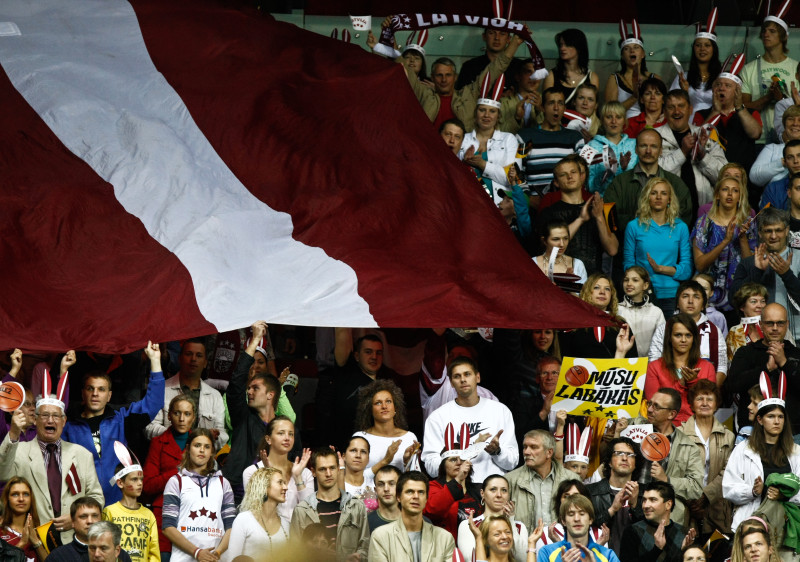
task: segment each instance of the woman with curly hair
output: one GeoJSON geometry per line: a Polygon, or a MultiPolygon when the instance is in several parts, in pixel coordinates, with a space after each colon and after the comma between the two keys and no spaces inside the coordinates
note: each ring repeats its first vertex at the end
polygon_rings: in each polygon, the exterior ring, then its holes
{"type": "Polygon", "coordinates": [[[404,396],[402,391],[392,380],[378,379],[360,390],[358,406],[356,412],[356,431],[353,436],[361,437],[369,443],[369,460],[366,468],[371,469],[374,474],[385,465],[390,464],[403,471],[412,459],[420,444],[413,432],[408,431],[404,396]]]}
{"type": "Polygon", "coordinates": [[[288,543],[290,523],[288,519],[280,517],[278,508],[281,503],[285,502],[288,486],[282,471],[276,468],[261,468],[255,472],[249,481],[240,508],[240,512],[236,517],[232,526],[230,546],[222,558],[223,562],[234,559],[238,556],[247,556],[253,559],[273,560],[273,555],[288,543]]]}
{"type": "Polygon", "coordinates": [[[24,478],[15,475],[6,484],[2,494],[2,520],[0,524],[0,539],[23,550],[28,560],[44,560],[48,554],[38,536],[36,530],[40,523],[35,500],[30,483],[24,478]]]}
{"type": "MultiPolygon", "coordinates": [[[[621,329],[608,327],[603,330],[602,338],[598,341],[593,329],[583,328],[559,333],[560,348],[563,357],[621,358],[637,356],[633,335],[628,325],[624,324],[621,329]]],[[[616,318],[623,324],[624,320],[618,317],[618,300],[616,290],[610,277],[603,273],[596,273],[591,275],[583,285],[579,297],[586,302],[616,318]]]]}
{"type": "Polygon", "coordinates": [[[626,226],[624,248],[624,266],[626,270],[635,265],[643,266],[650,276],[656,297],[655,304],[661,308],[666,319],[674,313],[676,292],[680,281],[689,279],[692,273],[692,252],[688,226],[679,218],[680,208],[679,202],[673,186],[666,179],[654,177],[646,184],[639,197],[637,216],[626,226]]]}

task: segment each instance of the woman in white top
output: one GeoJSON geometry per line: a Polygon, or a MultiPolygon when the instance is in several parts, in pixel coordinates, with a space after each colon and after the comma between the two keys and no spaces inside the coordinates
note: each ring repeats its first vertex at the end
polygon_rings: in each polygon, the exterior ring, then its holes
{"type": "Polygon", "coordinates": [[[311,455],[311,449],[304,449],[302,458],[295,458],[293,462],[288,458],[288,454],[294,446],[295,434],[294,424],[286,416],[277,416],[267,424],[266,433],[259,447],[260,460],[243,471],[243,485],[247,488],[249,480],[258,469],[268,467],[277,469],[281,472],[288,487],[285,501],[280,504],[278,508],[281,516],[289,520],[296,505],[314,493],[313,475],[310,470],[306,467],[311,455]]]}
{"type": "MultiPolygon", "coordinates": [[[[506,477],[499,475],[492,475],[485,480],[480,493],[484,509],[483,514],[473,518],[474,524],[480,526],[485,519],[497,516],[513,516],[513,506],[510,502],[510,487],[506,477]]],[[[528,533],[525,525],[521,521],[511,520],[515,558],[517,562],[524,562],[526,558],[526,553],[528,542],[528,533]]],[[[457,544],[458,548],[467,560],[471,559],[476,543],[474,534],[470,530],[469,521],[464,520],[458,526],[457,544]]],[[[540,535],[543,529],[538,528],[540,535]]]]}
{"type": "Polygon", "coordinates": [[[366,466],[373,474],[389,463],[403,472],[410,461],[414,461],[409,469],[419,470],[414,453],[420,446],[414,433],[407,430],[405,403],[402,391],[392,380],[378,379],[360,390],[355,425],[358,429],[353,436],[361,437],[369,443],[369,457],[366,466]]]}
{"type": "MultiPolygon", "coordinates": [[[[731,530],[735,531],[739,524],[753,514],[759,507],[764,499],[782,499],[775,486],[764,486],[768,473],[789,473],[800,474],[800,447],[794,443],[789,422],[786,418],[785,403],[782,399],[765,396],[765,400],[759,403],[756,419],[750,438],[736,446],[730,456],[723,475],[722,488],[723,497],[734,504],[734,511],[731,530]]],[[[787,500],[792,503],[800,505],[800,493],[787,500]]]]}
{"type": "Polygon", "coordinates": [[[689,65],[688,76],[681,73],[676,76],[671,85],[670,90],[681,88],[689,94],[691,103],[695,112],[711,107],[712,99],[712,86],[722,69],[716,37],[712,30],[696,33],[692,46],[692,52],[689,65]]]}
{"type": "Polygon", "coordinates": [[[498,192],[498,188],[508,188],[509,184],[505,168],[517,160],[518,141],[515,135],[499,130],[500,122],[500,103],[488,98],[479,98],[475,111],[475,129],[465,135],[458,157],[466,163],[473,167],[478,178],[482,180],[497,206],[503,198],[498,192]]]}
{"type": "Polygon", "coordinates": [[[257,470],[249,480],[241,506],[239,515],[235,518],[231,533],[230,546],[222,558],[222,562],[228,562],[241,555],[257,560],[271,560],[274,554],[288,544],[290,521],[279,515],[279,505],[285,502],[288,486],[282,472],[276,468],[262,468],[257,470]]]}

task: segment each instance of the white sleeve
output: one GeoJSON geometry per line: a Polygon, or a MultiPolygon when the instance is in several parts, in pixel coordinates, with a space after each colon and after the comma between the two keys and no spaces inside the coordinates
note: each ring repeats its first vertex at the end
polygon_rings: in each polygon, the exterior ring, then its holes
{"type": "Polygon", "coordinates": [[[573,263],[574,267],[573,270],[574,274],[579,276],[580,278],[579,282],[584,284],[587,280],[587,272],[584,263],[580,259],[574,258],[573,263]]]}
{"type": "Polygon", "coordinates": [[[760,475],[763,479],[763,472],[760,474],[754,474],[745,470],[745,464],[747,461],[743,453],[745,447],[749,446],[746,441],[739,444],[733,451],[730,456],[723,475],[722,488],[722,493],[724,498],[736,505],[743,505],[751,503],[754,499],[752,490],[755,478],[760,475]]]}
{"type": "Polygon", "coordinates": [[[244,546],[248,534],[245,529],[246,524],[242,514],[238,514],[232,526],[229,542],[229,547],[222,556],[220,560],[222,562],[230,562],[238,556],[243,554],[244,546]]]}
{"type": "Polygon", "coordinates": [[[471,560],[473,552],[475,548],[475,539],[469,528],[468,521],[463,521],[458,525],[457,540],[457,547],[463,556],[465,560],[471,560]]]}
{"type": "Polygon", "coordinates": [[[493,150],[489,156],[493,160],[497,160],[494,162],[487,162],[485,169],[483,171],[483,176],[492,180],[493,182],[508,186],[508,181],[505,170],[505,167],[513,163],[516,159],[516,155],[518,144],[514,135],[508,134],[499,142],[494,144],[502,145],[501,150],[493,150]]]}
{"type": "Polygon", "coordinates": [[[425,425],[423,446],[421,459],[425,466],[427,473],[434,476],[438,474],[441,453],[444,445],[444,428],[441,415],[431,415],[427,420],[425,425]]]}
{"type": "Polygon", "coordinates": [[[715,324],[714,327],[717,331],[718,337],[718,361],[717,372],[721,372],[726,375],[728,371],[728,367],[727,346],[726,341],[722,334],[721,330],[715,324]]]}
{"type": "Polygon", "coordinates": [[[513,418],[509,409],[501,404],[503,412],[501,420],[501,425],[497,430],[502,429],[503,433],[500,437],[500,452],[496,455],[491,456],[493,463],[505,472],[511,471],[517,466],[519,458],[519,447],[516,440],[514,423],[513,418]]]}
{"type": "Polygon", "coordinates": [[[769,183],[784,172],[784,168],[782,162],[781,153],[775,148],[782,148],[783,145],[777,144],[768,144],[761,151],[751,167],[749,176],[750,181],[758,185],[765,185],[769,183]]]}
{"type": "Polygon", "coordinates": [[[663,355],[663,340],[665,327],[665,323],[658,325],[654,333],[651,342],[649,353],[649,361],[652,362],[658,360],[663,355]]]}

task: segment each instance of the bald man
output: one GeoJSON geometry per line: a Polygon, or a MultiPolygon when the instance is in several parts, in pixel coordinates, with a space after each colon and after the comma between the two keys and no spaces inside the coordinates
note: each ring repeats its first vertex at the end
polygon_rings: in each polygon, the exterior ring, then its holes
{"type": "MultiPolygon", "coordinates": [[[[759,376],[762,371],[768,372],[774,393],[777,393],[780,373],[784,372],[787,378],[786,409],[790,412],[796,412],[800,406],[800,350],[786,339],[787,327],[787,311],[782,305],[774,303],[766,306],[762,311],[760,325],[765,339],[750,343],[738,349],[733,357],[724,386],[725,393],[732,393],[747,398],[748,389],[759,383],[759,376]]],[[[800,435],[800,416],[791,416],[792,430],[796,443],[800,435]]],[[[747,425],[747,410],[741,402],[737,418],[741,425],[747,425]]]]}

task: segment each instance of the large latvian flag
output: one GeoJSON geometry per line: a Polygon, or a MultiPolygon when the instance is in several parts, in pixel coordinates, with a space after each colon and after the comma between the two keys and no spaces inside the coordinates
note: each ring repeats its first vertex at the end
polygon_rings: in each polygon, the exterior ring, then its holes
{"type": "Polygon", "coordinates": [[[582,304],[552,287],[523,252],[468,170],[447,150],[420,109],[399,66],[356,47],[307,32],[249,9],[209,0],[1,0],[0,17],[0,348],[128,350],[149,339],[161,341],[241,327],[261,317],[271,322],[316,325],[407,327],[440,326],[576,327],[608,322],[582,304]]]}

